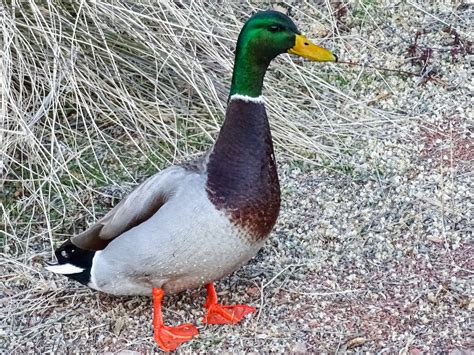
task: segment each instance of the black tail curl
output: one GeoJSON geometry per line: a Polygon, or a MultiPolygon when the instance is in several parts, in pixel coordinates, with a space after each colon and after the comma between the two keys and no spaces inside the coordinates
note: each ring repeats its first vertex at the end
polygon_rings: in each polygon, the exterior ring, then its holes
{"type": "Polygon", "coordinates": [[[58,264],[49,264],[52,268],[49,269],[53,271],[54,265],[64,265],[68,264],[76,267],[82,269],[82,271],[75,273],[63,273],[68,277],[77,281],[85,285],[89,284],[92,264],[93,258],[96,252],[95,251],[85,250],[78,247],[73,244],[69,238],[68,240],[55,250],[55,254],[58,261],[58,264]]]}

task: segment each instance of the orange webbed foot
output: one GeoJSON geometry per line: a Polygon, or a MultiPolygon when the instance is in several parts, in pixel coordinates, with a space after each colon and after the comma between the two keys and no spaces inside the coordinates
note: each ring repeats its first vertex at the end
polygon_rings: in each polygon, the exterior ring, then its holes
{"type": "Polygon", "coordinates": [[[224,306],[219,304],[214,304],[209,307],[206,314],[203,319],[202,323],[213,324],[236,324],[245,316],[256,311],[256,309],[250,306],[241,304],[224,306]]]}
{"type": "Polygon", "coordinates": [[[162,289],[153,288],[152,292],[154,307],[154,317],[153,321],[154,333],[154,339],[162,350],[167,352],[175,350],[181,343],[191,340],[194,336],[198,335],[198,329],[192,324],[185,324],[177,326],[165,326],[163,322],[161,305],[164,294],[162,289]]]}
{"type": "Polygon", "coordinates": [[[213,284],[211,283],[206,286],[208,294],[206,302],[204,306],[208,310],[202,321],[203,323],[210,324],[236,324],[245,316],[256,311],[255,308],[250,306],[241,304],[233,305],[222,305],[217,302],[217,296],[213,284]]]}
{"type": "Polygon", "coordinates": [[[194,336],[198,335],[197,329],[194,325],[190,324],[184,324],[177,326],[163,326],[155,328],[154,335],[155,340],[163,351],[172,351],[176,349],[181,343],[191,340],[194,336]]]}

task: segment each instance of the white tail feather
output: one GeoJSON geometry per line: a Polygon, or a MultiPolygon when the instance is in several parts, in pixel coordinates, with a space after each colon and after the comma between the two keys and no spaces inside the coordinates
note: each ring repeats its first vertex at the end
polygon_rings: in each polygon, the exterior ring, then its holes
{"type": "Polygon", "coordinates": [[[59,264],[47,266],[45,268],[50,271],[55,273],[64,274],[72,274],[79,273],[85,270],[84,268],[81,268],[68,263],[64,264],[59,264]]]}

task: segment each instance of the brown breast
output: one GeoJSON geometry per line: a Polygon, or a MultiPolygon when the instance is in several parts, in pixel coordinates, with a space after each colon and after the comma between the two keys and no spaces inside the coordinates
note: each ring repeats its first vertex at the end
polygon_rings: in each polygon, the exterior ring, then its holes
{"type": "Polygon", "coordinates": [[[207,183],[207,190],[209,198],[218,209],[225,211],[233,223],[248,230],[253,240],[258,241],[267,237],[271,231],[277,219],[280,206],[280,190],[269,124],[263,104],[238,100],[231,100],[227,109],[226,118],[207,165],[208,178],[207,183]]]}

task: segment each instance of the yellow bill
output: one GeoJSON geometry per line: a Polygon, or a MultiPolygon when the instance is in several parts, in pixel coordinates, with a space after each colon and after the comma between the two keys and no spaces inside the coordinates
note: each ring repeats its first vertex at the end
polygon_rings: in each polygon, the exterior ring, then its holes
{"type": "Polygon", "coordinates": [[[338,58],[330,51],[324,48],[318,46],[310,42],[305,36],[301,35],[296,35],[296,40],[294,46],[288,50],[288,53],[297,55],[316,61],[325,62],[323,61],[336,62],[338,58]]]}

